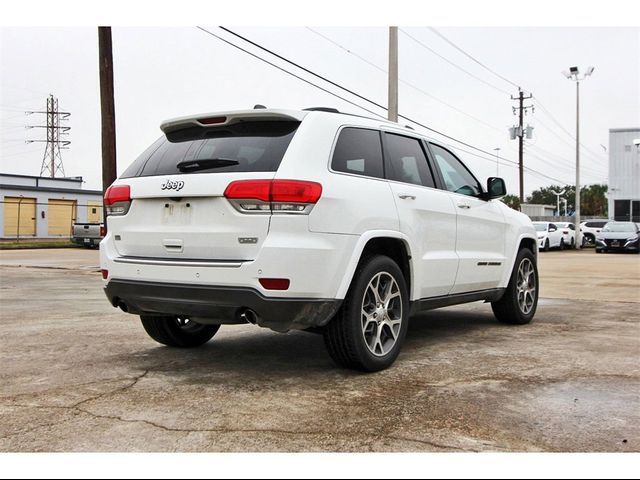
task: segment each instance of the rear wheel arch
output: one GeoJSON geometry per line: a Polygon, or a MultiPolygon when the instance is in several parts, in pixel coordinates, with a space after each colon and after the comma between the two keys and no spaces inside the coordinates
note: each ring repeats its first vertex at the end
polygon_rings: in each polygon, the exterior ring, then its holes
{"type": "Polygon", "coordinates": [[[369,235],[361,237],[360,241],[354,250],[352,257],[342,282],[337,293],[337,298],[344,298],[349,287],[353,280],[356,269],[370,258],[377,255],[382,255],[391,258],[398,266],[402,272],[404,279],[406,283],[410,299],[413,284],[414,272],[412,260],[411,248],[407,239],[397,234],[380,232],[379,235],[369,235]]]}

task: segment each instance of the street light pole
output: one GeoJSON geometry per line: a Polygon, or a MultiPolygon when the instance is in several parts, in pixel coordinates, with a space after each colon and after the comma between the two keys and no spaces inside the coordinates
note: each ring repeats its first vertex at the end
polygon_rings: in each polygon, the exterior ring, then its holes
{"type": "Polygon", "coordinates": [[[499,151],[502,149],[498,147],[493,150],[496,151],[496,176],[499,177],[499,151]]]}
{"type": "Polygon", "coordinates": [[[580,249],[581,245],[580,218],[580,151],[579,128],[579,89],[580,81],[591,75],[594,71],[594,67],[588,67],[587,71],[581,76],[578,67],[570,67],[569,71],[564,71],[563,73],[567,78],[576,82],[576,175],[575,198],[575,226],[576,238],[575,247],[580,249]]]}
{"type": "Polygon", "coordinates": [[[555,195],[556,195],[557,199],[557,216],[561,216],[560,211],[560,197],[563,193],[564,195],[564,190],[560,192],[557,192],[553,190],[549,191],[555,195]]]}

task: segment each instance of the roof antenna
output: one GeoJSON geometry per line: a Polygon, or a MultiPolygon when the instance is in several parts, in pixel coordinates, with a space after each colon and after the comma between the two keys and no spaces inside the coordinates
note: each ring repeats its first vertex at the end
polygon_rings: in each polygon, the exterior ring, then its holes
{"type": "Polygon", "coordinates": [[[254,105],[253,109],[266,109],[267,107],[261,104],[258,104],[254,105]]]}

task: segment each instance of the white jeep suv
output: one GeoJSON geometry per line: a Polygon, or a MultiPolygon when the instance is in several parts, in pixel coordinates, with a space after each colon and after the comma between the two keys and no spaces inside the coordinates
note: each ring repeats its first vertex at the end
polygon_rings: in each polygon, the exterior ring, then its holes
{"type": "Polygon", "coordinates": [[[298,329],[322,332],[331,357],[342,366],[371,372],[391,366],[400,351],[411,315],[424,310],[473,301],[489,301],[498,320],[521,325],[530,322],[537,308],[538,288],[536,233],[528,217],[496,200],[507,192],[501,178],[489,178],[486,190],[451,151],[396,123],[345,114],[329,109],[294,111],[259,109],[191,116],[163,122],[164,135],[143,153],[105,193],[109,230],[99,248],[106,294],[112,305],[141,317],[144,328],[155,341],[174,347],[196,347],[210,340],[222,324],[252,323],[281,332],[298,329]]]}

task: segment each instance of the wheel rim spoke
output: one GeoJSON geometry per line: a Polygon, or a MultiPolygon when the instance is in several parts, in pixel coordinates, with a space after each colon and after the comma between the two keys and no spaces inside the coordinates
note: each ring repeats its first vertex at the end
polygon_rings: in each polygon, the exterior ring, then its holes
{"type": "Polygon", "coordinates": [[[398,283],[392,275],[386,272],[380,272],[373,277],[365,290],[361,307],[361,324],[363,336],[368,349],[374,356],[383,356],[388,354],[394,347],[398,339],[402,326],[402,298],[398,283]]]}
{"type": "Polygon", "coordinates": [[[516,284],[516,295],[518,305],[522,313],[529,314],[533,308],[535,301],[537,287],[534,266],[530,259],[526,258],[521,261],[517,271],[516,284]]]}

